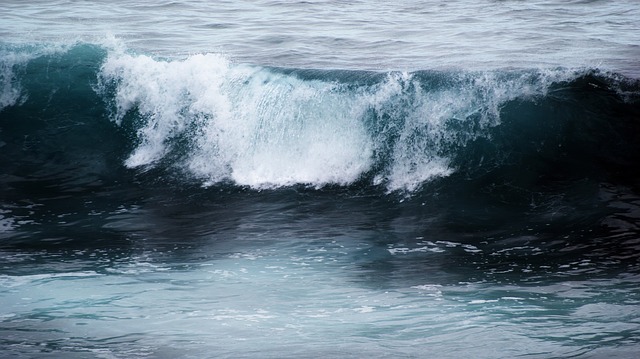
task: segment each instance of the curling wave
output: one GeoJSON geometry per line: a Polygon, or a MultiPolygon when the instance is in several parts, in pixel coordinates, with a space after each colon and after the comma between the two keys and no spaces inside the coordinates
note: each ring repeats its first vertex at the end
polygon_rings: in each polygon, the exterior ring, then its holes
{"type": "Polygon", "coordinates": [[[118,49],[78,43],[64,48],[5,46],[0,54],[0,121],[5,168],[17,166],[16,162],[48,163],[54,153],[59,163],[90,168],[92,173],[112,173],[118,164],[144,172],[153,169],[175,171],[206,186],[226,183],[260,189],[299,185],[319,188],[330,185],[348,186],[356,184],[381,187],[388,191],[415,192],[433,180],[455,174],[460,178],[482,178],[488,176],[526,177],[522,184],[564,173],[568,176],[601,174],[622,175],[634,180],[637,161],[640,86],[636,80],[591,69],[520,69],[485,71],[429,71],[380,73],[361,71],[282,69],[237,64],[218,54],[199,54],[180,59],[159,59],[118,49]]]}

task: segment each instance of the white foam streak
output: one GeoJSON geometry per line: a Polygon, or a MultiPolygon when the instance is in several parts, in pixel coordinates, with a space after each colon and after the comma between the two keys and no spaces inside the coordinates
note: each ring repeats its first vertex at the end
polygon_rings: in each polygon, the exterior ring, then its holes
{"type": "MultiPolygon", "coordinates": [[[[543,95],[552,83],[567,80],[576,74],[568,71],[557,70],[525,73],[513,78],[503,78],[499,72],[463,73],[455,80],[453,85],[425,91],[418,80],[405,73],[389,77],[388,81],[396,96],[405,97],[410,108],[396,108],[392,114],[393,122],[402,125],[399,131],[399,137],[393,146],[392,161],[387,172],[382,176],[377,176],[377,181],[387,183],[388,191],[398,191],[413,192],[434,178],[448,176],[456,170],[451,165],[451,159],[456,149],[464,147],[470,141],[487,134],[487,129],[500,124],[500,110],[504,104],[515,99],[543,95]]],[[[382,91],[390,97],[388,91],[382,91]]]]}
{"type": "MultiPolygon", "coordinates": [[[[117,111],[114,120],[119,123],[128,112],[135,109],[146,119],[146,124],[138,130],[141,143],[126,161],[126,166],[133,167],[151,164],[161,159],[169,150],[166,142],[185,131],[192,117],[202,112],[202,97],[216,98],[213,95],[220,93],[221,80],[228,71],[227,61],[223,58],[212,54],[191,56],[187,60],[170,62],[158,61],[146,56],[133,56],[125,54],[116,54],[105,61],[101,73],[103,79],[110,79],[118,81],[116,97],[117,111]]],[[[213,111],[224,107],[219,104],[215,107],[210,106],[206,110],[213,111]]]]}

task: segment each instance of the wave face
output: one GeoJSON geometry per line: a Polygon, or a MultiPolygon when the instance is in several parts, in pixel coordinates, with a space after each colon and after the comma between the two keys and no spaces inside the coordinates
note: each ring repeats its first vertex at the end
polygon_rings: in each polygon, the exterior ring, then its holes
{"type": "Polygon", "coordinates": [[[301,185],[318,188],[335,185],[414,194],[434,183],[465,186],[480,183],[509,183],[520,188],[591,177],[636,183],[639,152],[640,84],[635,80],[593,69],[513,69],[475,72],[453,71],[379,72],[269,68],[236,64],[217,54],[199,54],[180,59],[160,59],[85,43],[64,47],[30,46],[5,46],[0,53],[0,117],[3,167],[15,177],[36,167],[43,177],[66,178],[68,182],[90,184],[130,173],[153,173],[207,186],[231,184],[260,190],[301,185]]]}

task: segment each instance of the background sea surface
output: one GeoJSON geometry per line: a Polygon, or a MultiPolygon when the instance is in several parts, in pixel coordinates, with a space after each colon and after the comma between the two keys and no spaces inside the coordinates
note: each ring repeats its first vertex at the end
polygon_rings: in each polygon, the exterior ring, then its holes
{"type": "Polygon", "coordinates": [[[0,5],[0,356],[68,358],[384,358],[635,358],[640,348],[640,4],[635,1],[110,1],[4,1],[0,5]]]}

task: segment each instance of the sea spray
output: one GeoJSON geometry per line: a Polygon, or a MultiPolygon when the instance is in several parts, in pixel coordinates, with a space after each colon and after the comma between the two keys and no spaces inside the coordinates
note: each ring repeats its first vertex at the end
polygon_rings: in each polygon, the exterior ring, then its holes
{"type": "Polygon", "coordinates": [[[419,72],[415,73],[393,72],[384,77],[365,73],[366,80],[355,84],[317,75],[313,78],[300,77],[296,72],[234,64],[224,57],[216,54],[193,55],[181,60],[161,60],[142,55],[115,53],[107,57],[99,74],[103,96],[114,92],[115,114],[112,118],[119,125],[128,113],[139,114],[141,122],[137,130],[137,146],[124,163],[129,167],[152,167],[168,157],[173,158],[173,165],[202,180],[206,186],[226,181],[258,189],[280,187],[298,184],[321,187],[331,184],[348,185],[365,178],[392,191],[398,190],[412,192],[431,179],[450,175],[455,169],[451,164],[458,151],[475,138],[488,135],[487,129],[500,124],[500,110],[505,103],[518,99],[525,100],[544,95],[550,85],[577,76],[576,72],[561,70],[552,71],[455,73],[419,72]]]}
{"type": "MultiPolygon", "coordinates": [[[[638,91],[632,80],[617,75],[582,69],[552,69],[469,71],[370,72],[271,68],[238,64],[219,54],[197,54],[178,59],[163,59],[132,53],[121,47],[78,44],[72,46],[5,51],[2,89],[7,105],[3,111],[5,124],[3,142],[42,143],[38,162],[47,156],[45,148],[62,144],[84,146],[79,140],[104,146],[75,151],[74,158],[84,151],[95,151],[90,167],[99,162],[119,163],[138,172],[171,170],[179,177],[208,186],[226,183],[257,189],[279,188],[300,185],[319,188],[331,185],[376,187],[388,192],[415,193],[433,180],[457,173],[472,177],[495,170],[513,165],[517,167],[526,159],[532,177],[537,155],[555,160],[578,155],[582,141],[596,134],[564,132],[563,128],[604,126],[592,114],[598,113],[597,102],[607,107],[618,106],[624,116],[616,121],[610,136],[630,136],[634,131],[628,129],[638,91]],[[41,101],[51,113],[47,120],[35,112],[24,113],[41,101]],[[63,116],[78,107],[86,112],[82,121],[63,116]],[[98,154],[100,148],[119,148],[111,157],[98,154]],[[74,129],[77,137],[67,139],[61,129],[74,129]],[[26,131],[41,127],[42,140],[26,131]],[[569,143],[576,143],[575,152],[566,155],[569,143]],[[538,145],[519,148],[534,139],[538,145]],[[593,99],[580,105],[581,97],[593,99]],[[594,106],[587,115],[581,113],[594,106]]],[[[630,140],[622,139],[606,161],[613,163],[623,162],[613,159],[628,157],[630,140]]],[[[18,147],[5,146],[8,154],[18,147]]]]}

